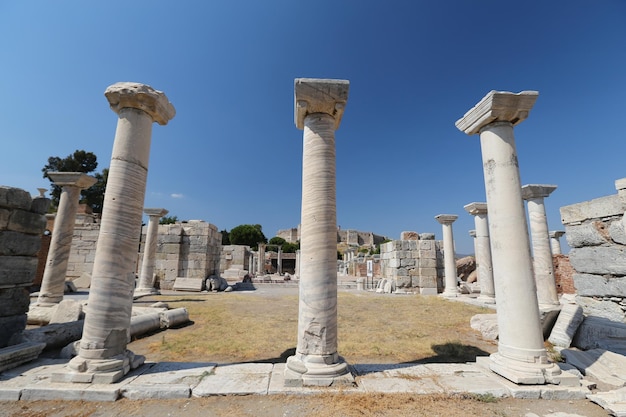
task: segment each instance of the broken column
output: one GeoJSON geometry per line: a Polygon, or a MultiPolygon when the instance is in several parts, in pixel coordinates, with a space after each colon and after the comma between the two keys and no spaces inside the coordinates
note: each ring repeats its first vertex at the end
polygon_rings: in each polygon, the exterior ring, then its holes
{"type": "Polygon", "coordinates": [[[153,121],[165,126],[175,115],[175,109],[163,93],[143,84],[133,83],[117,83],[106,89],[105,94],[112,110],[119,115],[104,201],[100,231],[96,251],[83,334],[77,356],[69,362],[67,371],[54,374],[52,380],[58,382],[113,383],[123,377],[129,370],[141,365],[145,359],[126,349],[128,343],[135,277],[135,265],[141,229],[143,205],[147,178],[152,126],[153,121]]]}
{"type": "Polygon", "coordinates": [[[47,174],[54,184],[62,188],[54,224],[54,230],[52,234],[40,290],[36,306],[54,306],[63,300],[66,276],[72,241],[81,190],[89,188],[98,181],[94,177],[78,172],[51,172],[47,174]]]}
{"type": "Polygon", "coordinates": [[[258,262],[257,275],[262,276],[266,274],[265,267],[265,251],[266,245],[259,242],[258,247],[258,262]]]}
{"type": "Polygon", "coordinates": [[[560,239],[565,233],[565,231],[550,231],[549,233],[551,250],[553,255],[558,255],[562,254],[560,239]]]}
{"type": "Polygon", "coordinates": [[[477,275],[480,288],[480,295],[477,299],[485,303],[492,304],[496,302],[492,263],[488,221],[488,211],[486,203],[474,202],[464,206],[464,209],[474,217],[475,225],[475,252],[477,275]]]}
{"type": "Polygon", "coordinates": [[[456,215],[444,214],[441,214],[434,217],[442,225],[444,252],[444,292],[441,294],[446,297],[455,297],[459,296],[460,292],[458,288],[455,254],[452,224],[459,217],[456,215]]]}
{"type": "Polygon", "coordinates": [[[337,267],[336,178],[335,131],[339,126],[348,96],[349,84],[348,80],[304,79],[295,79],[295,125],[304,130],[303,147],[303,170],[301,224],[301,247],[299,297],[298,341],[295,355],[287,359],[285,373],[285,386],[301,386],[306,385],[327,386],[353,380],[346,363],[337,353],[337,267]]]}
{"type": "Polygon", "coordinates": [[[168,210],[161,208],[147,208],[143,211],[149,216],[149,220],[146,235],[145,247],[141,269],[138,284],[134,292],[134,298],[147,295],[161,294],[154,286],[154,271],[157,246],[159,219],[168,213],[168,210]]]}
{"type": "Polygon", "coordinates": [[[529,223],[531,236],[534,274],[537,288],[537,296],[540,308],[557,306],[561,305],[559,303],[555,278],[547,219],[544,201],[544,198],[549,196],[558,186],[552,185],[529,184],[522,187],[522,198],[527,201],[529,223]]]}
{"type": "Polygon", "coordinates": [[[560,368],[549,361],[544,345],[531,257],[525,210],[521,192],[521,186],[513,126],[526,119],[538,96],[534,90],[517,93],[491,91],[475,106],[456,122],[457,128],[469,135],[480,134],[480,138],[487,203],[489,211],[489,226],[496,297],[498,306],[497,315],[499,334],[498,352],[490,355],[490,369],[518,384],[539,384],[559,381],[560,368]]]}

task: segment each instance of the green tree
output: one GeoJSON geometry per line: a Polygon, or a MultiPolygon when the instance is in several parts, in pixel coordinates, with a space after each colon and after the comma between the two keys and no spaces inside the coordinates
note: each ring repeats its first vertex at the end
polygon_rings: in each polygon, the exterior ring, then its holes
{"type": "Polygon", "coordinates": [[[299,242],[295,243],[285,242],[282,246],[282,251],[285,253],[295,253],[300,247],[299,242]]]}
{"type": "Polygon", "coordinates": [[[277,245],[281,246],[286,243],[286,240],[280,237],[276,236],[270,239],[268,243],[270,244],[277,245]]]}
{"type": "MultiPolygon", "coordinates": [[[[48,172],[79,172],[87,174],[92,173],[98,166],[96,154],[82,150],[77,150],[73,153],[64,158],[56,156],[48,158],[48,162],[42,169],[43,177],[50,179],[48,172]]],[[[80,202],[89,205],[95,213],[101,213],[108,174],[108,169],[104,169],[101,174],[96,173],[94,176],[97,180],[96,184],[86,190],[82,190],[80,202]]],[[[51,184],[51,209],[55,210],[58,205],[61,192],[61,187],[51,184]]]]}
{"type": "Polygon", "coordinates": [[[258,247],[258,243],[267,243],[267,240],[262,231],[262,226],[258,224],[253,225],[247,224],[242,224],[230,230],[229,235],[230,244],[237,245],[247,245],[256,250],[258,247]]]}
{"type": "Polygon", "coordinates": [[[164,216],[160,218],[159,223],[163,225],[172,224],[176,223],[178,220],[177,216],[164,216]]]}
{"type": "Polygon", "coordinates": [[[222,245],[230,245],[231,243],[230,244],[229,232],[225,229],[220,232],[222,236],[222,245]]]}

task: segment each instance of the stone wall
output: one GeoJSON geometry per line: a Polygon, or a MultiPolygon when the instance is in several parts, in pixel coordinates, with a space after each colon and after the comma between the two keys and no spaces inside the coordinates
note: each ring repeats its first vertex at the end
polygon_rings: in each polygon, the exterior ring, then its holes
{"type": "Polygon", "coordinates": [[[72,245],[68,262],[68,266],[66,276],[66,280],[72,281],[80,277],[84,274],[91,274],[93,268],[95,257],[95,253],[100,227],[100,220],[98,215],[79,213],[76,218],[72,241],[72,245]]]}
{"type": "Polygon", "coordinates": [[[30,300],[29,288],[33,283],[38,263],[37,253],[41,244],[41,236],[46,226],[45,214],[51,201],[43,197],[32,198],[28,192],[15,188],[0,186],[0,348],[10,346],[21,342],[21,335],[26,326],[27,312],[29,308],[30,300]]]}
{"type": "Polygon", "coordinates": [[[617,194],[563,207],[560,209],[562,221],[565,227],[567,241],[570,247],[569,260],[574,271],[573,280],[577,293],[577,303],[582,306],[585,315],[597,316],[620,322],[626,322],[626,240],[624,212],[626,208],[626,179],[616,181],[617,194]]]}
{"type": "MultiPolygon", "coordinates": [[[[164,225],[159,225],[158,229],[157,246],[154,271],[157,277],[156,284],[163,289],[171,289],[177,277],[190,278],[204,278],[214,275],[219,275],[220,269],[221,234],[215,225],[199,220],[192,220],[187,222],[164,225]]],[[[147,225],[142,228],[142,233],[138,265],[141,265],[143,250],[147,229],[147,225]]]]}
{"type": "Polygon", "coordinates": [[[435,240],[434,234],[424,233],[418,235],[418,240],[396,240],[381,244],[381,268],[383,277],[395,281],[396,288],[417,288],[421,294],[436,294],[443,288],[443,242],[435,240]]]}
{"type": "MultiPolygon", "coordinates": [[[[337,232],[337,243],[345,243],[349,246],[366,246],[372,248],[386,240],[387,238],[383,236],[377,235],[371,232],[367,232],[350,229],[339,229],[337,232]]],[[[276,236],[280,237],[291,243],[294,243],[300,239],[300,232],[299,228],[293,228],[289,229],[282,229],[278,231],[276,236]]]]}
{"type": "Polygon", "coordinates": [[[250,271],[249,264],[250,247],[245,245],[225,245],[221,247],[220,260],[220,265],[219,270],[221,276],[227,269],[246,270],[250,271]]]}
{"type": "Polygon", "coordinates": [[[557,255],[553,255],[553,265],[556,285],[558,294],[575,294],[576,290],[573,279],[573,274],[574,272],[569,261],[569,257],[566,255],[559,254],[557,255]]]}

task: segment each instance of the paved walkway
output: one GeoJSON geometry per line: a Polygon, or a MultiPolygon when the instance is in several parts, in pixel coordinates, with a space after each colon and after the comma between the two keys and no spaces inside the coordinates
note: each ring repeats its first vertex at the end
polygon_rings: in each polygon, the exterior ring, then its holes
{"type": "Polygon", "coordinates": [[[138,399],[166,399],[228,395],[308,394],[331,390],[339,390],[343,392],[384,393],[410,392],[418,394],[441,393],[451,394],[466,393],[499,397],[559,399],[584,399],[590,392],[585,386],[567,387],[554,385],[518,386],[482,367],[480,362],[468,364],[353,364],[351,368],[357,385],[325,388],[307,387],[302,388],[284,387],[283,374],[285,364],[257,363],[224,364],[206,363],[148,363],[131,372],[118,383],[106,384],[51,383],[51,375],[63,369],[68,360],[41,358],[0,374],[0,400],[68,400],[113,401],[121,398],[138,399]]]}

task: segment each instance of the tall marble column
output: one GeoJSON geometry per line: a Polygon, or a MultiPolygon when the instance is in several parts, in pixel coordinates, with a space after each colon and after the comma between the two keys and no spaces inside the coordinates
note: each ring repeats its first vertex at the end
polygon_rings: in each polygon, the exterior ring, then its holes
{"type": "Polygon", "coordinates": [[[107,88],[105,94],[112,110],[119,115],[104,201],[100,231],[96,250],[86,317],[78,355],[68,363],[69,372],[54,374],[53,381],[66,382],[112,383],[123,377],[129,370],[141,365],[145,359],[127,350],[135,279],[135,265],[140,235],[153,121],[165,126],[175,115],[175,109],[163,93],[143,84],[133,83],[117,83],[107,88]]]}
{"type": "Polygon", "coordinates": [[[530,226],[534,273],[537,290],[537,296],[540,308],[559,306],[558,296],[554,272],[547,219],[544,201],[544,198],[548,196],[558,187],[554,185],[536,184],[530,184],[522,186],[522,198],[527,201],[528,215],[530,226]]]}
{"type": "Polygon", "coordinates": [[[143,212],[149,216],[143,259],[138,284],[134,292],[134,297],[137,298],[143,296],[161,294],[154,286],[154,269],[157,245],[159,220],[170,211],[162,208],[146,208],[143,212]]]}
{"type": "Polygon", "coordinates": [[[278,247],[277,258],[277,273],[278,275],[282,275],[282,248],[280,247],[278,247]]]}
{"type": "Polygon", "coordinates": [[[558,255],[562,254],[562,250],[561,246],[560,239],[565,233],[565,231],[550,231],[549,233],[551,249],[553,255],[558,255]]]}
{"type": "Polygon", "coordinates": [[[266,275],[265,266],[265,244],[259,242],[258,247],[258,268],[257,275],[262,276],[266,275]]]}
{"type": "Polygon", "coordinates": [[[252,252],[249,253],[248,262],[248,270],[251,276],[252,275],[254,274],[254,253],[252,252]]]}
{"type": "Polygon", "coordinates": [[[334,132],[339,126],[348,96],[349,82],[345,80],[307,79],[295,79],[295,122],[297,127],[304,130],[303,147],[303,171],[301,221],[301,251],[299,297],[298,339],[296,354],[288,358],[285,371],[285,386],[313,385],[328,386],[353,380],[346,363],[337,353],[337,273],[336,263],[337,251],[336,194],[336,165],[334,132]]]}
{"type": "Polygon", "coordinates": [[[51,172],[47,174],[54,184],[62,188],[54,224],[54,231],[51,235],[51,239],[40,291],[36,304],[38,306],[52,306],[57,304],[64,298],[65,282],[77,212],[81,190],[91,187],[97,180],[95,178],[79,172],[51,172]]]}
{"type": "Polygon", "coordinates": [[[456,122],[457,128],[469,135],[480,134],[480,138],[487,203],[489,211],[489,224],[496,298],[498,306],[497,315],[499,330],[498,352],[490,355],[490,369],[518,384],[539,384],[560,381],[560,370],[558,366],[549,362],[544,345],[535,285],[525,211],[521,193],[521,185],[513,126],[526,119],[538,96],[537,91],[526,91],[516,94],[505,92],[491,91],[475,106],[456,122]]]}
{"type": "Polygon", "coordinates": [[[474,216],[475,226],[475,251],[478,281],[480,286],[480,296],[476,299],[488,304],[496,303],[490,242],[488,223],[488,212],[486,203],[474,202],[463,207],[470,215],[474,216]]]}
{"type": "Polygon", "coordinates": [[[456,215],[444,214],[441,214],[434,217],[442,226],[444,253],[444,272],[445,276],[444,281],[444,292],[441,294],[446,297],[455,297],[459,296],[460,292],[458,288],[456,264],[452,223],[457,220],[458,216],[456,215]]]}

